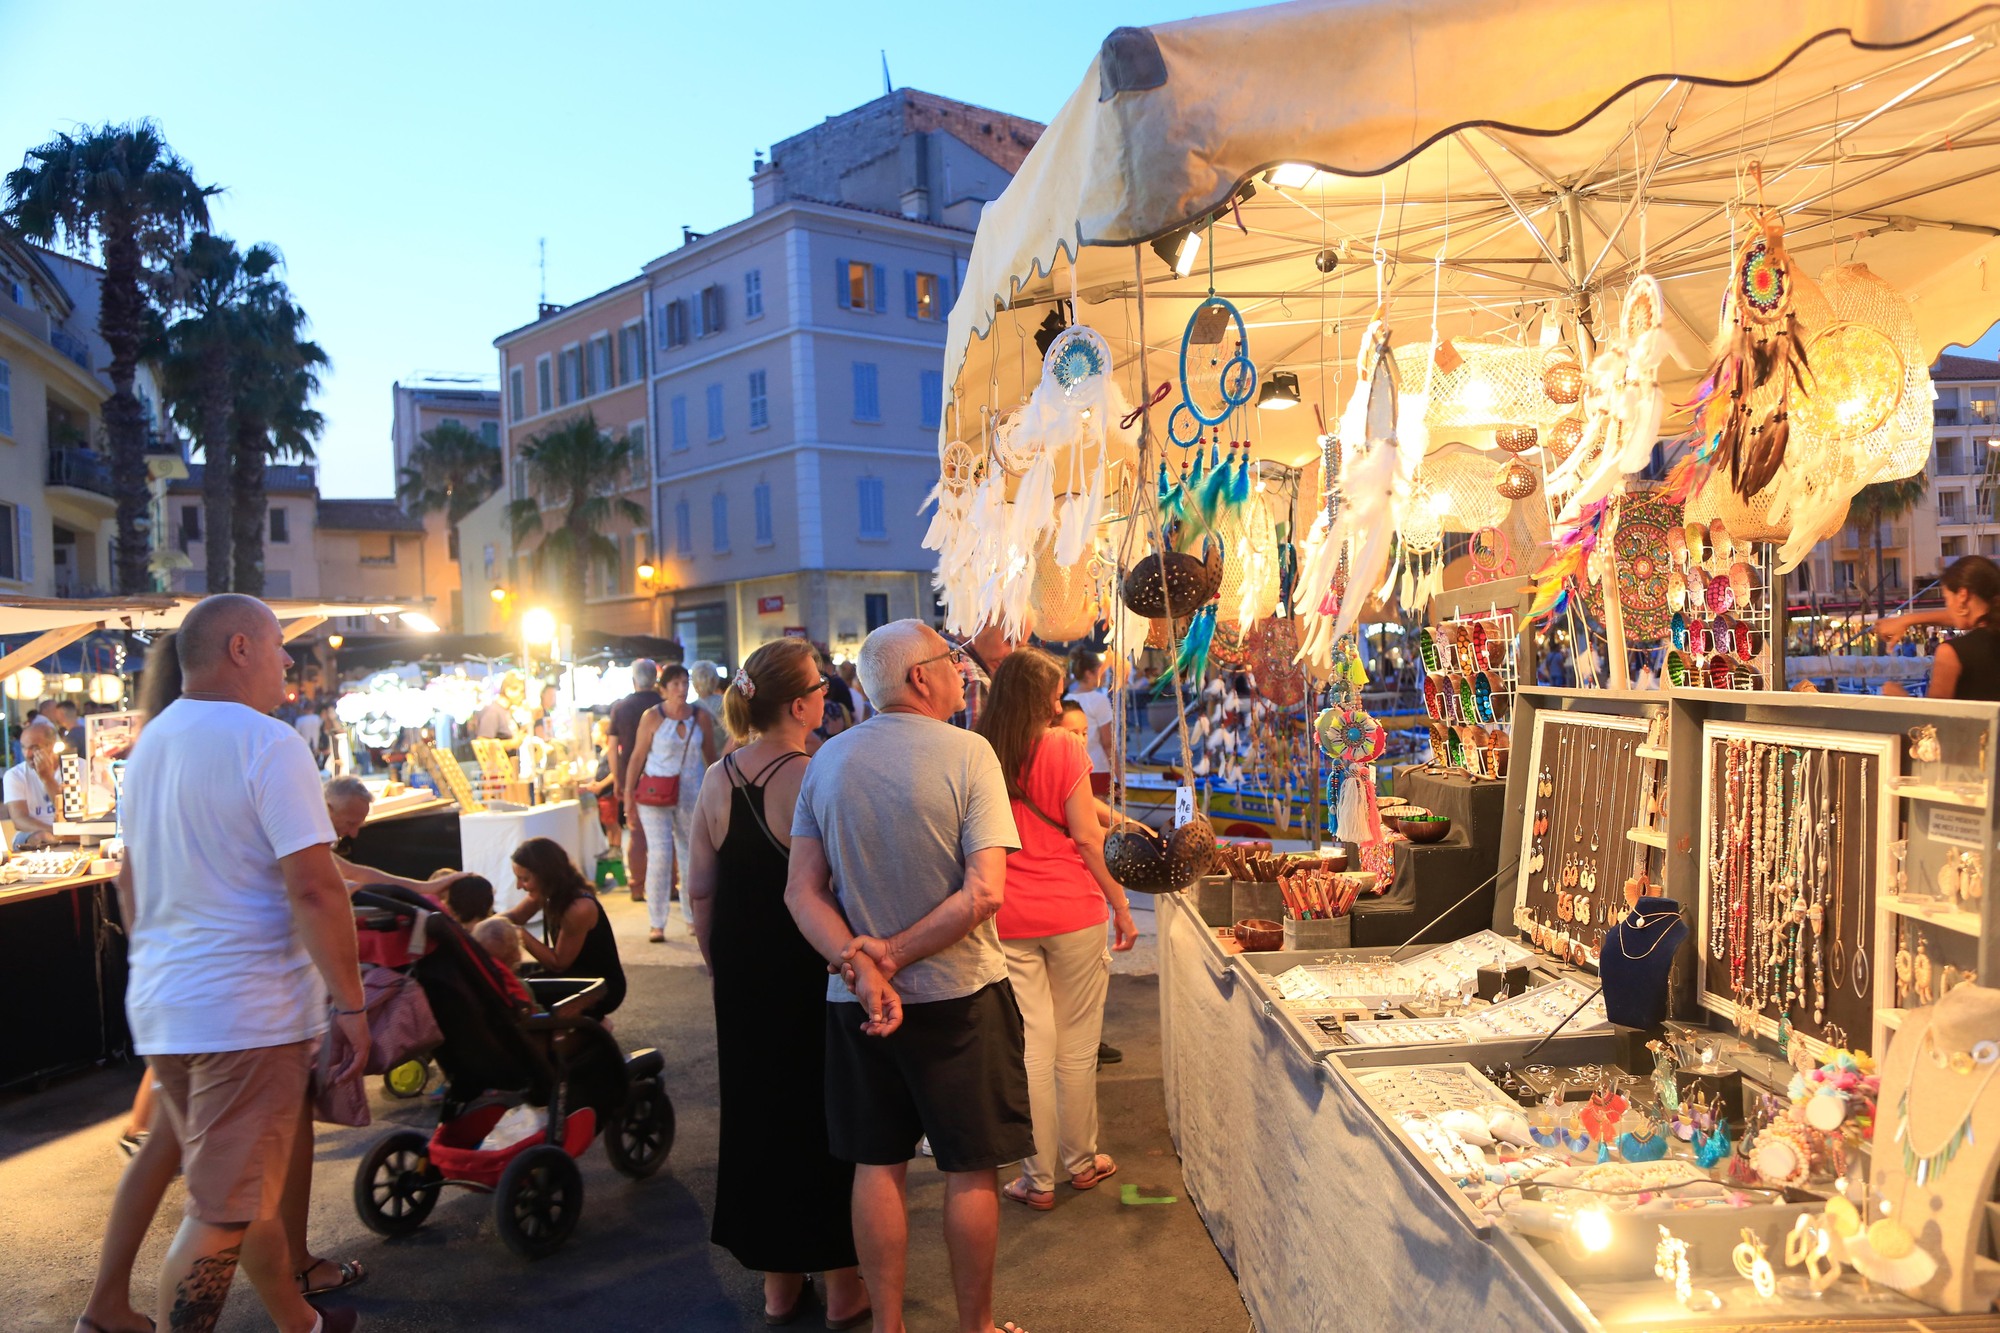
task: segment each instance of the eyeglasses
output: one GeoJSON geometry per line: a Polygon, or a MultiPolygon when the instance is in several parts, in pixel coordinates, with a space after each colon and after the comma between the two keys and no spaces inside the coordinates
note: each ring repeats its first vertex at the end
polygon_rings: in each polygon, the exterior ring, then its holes
{"type": "Polygon", "coordinates": [[[807,691],[808,696],[813,692],[822,691],[829,691],[833,680],[822,673],[818,683],[807,691]]]}
{"type": "Polygon", "coordinates": [[[912,665],[912,670],[943,660],[950,659],[954,665],[964,665],[968,659],[968,653],[965,646],[954,644],[949,646],[946,652],[924,659],[912,665]]]}

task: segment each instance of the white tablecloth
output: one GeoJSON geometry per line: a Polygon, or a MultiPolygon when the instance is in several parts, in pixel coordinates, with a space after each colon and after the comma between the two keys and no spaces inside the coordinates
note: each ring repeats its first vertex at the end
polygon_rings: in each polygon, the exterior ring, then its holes
{"type": "Polygon", "coordinates": [[[570,800],[513,811],[490,810],[459,816],[463,868],[486,877],[494,886],[496,909],[505,912],[520,900],[511,864],[511,853],[520,843],[531,837],[548,837],[561,844],[588,879],[593,873],[594,865],[583,862],[583,842],[578,801],[570,800]]]}

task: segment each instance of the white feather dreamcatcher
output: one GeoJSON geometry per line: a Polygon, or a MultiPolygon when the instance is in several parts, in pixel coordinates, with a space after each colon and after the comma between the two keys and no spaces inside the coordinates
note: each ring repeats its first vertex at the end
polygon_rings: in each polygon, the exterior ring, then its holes
{"type": "Polygon", "coordinates": [[[1321,543],[1309,556],[1311,582],[1301,581],[1307,609],[1301,648],[1297,658],[1323,679],[1332,673],[1332,646],[1354,629],[1369,598],[1384,582],[1394,530],[1393,509],[1401,464],[1398,431],[1398,384],[1386,326],[1379,321],[1371,323],[1363,340],[1362,377],[1340,421],[1341,464],[1339,486],[1340,506],[1321,543]],[[1332,580],[1343,548],[1349,561],[1344,595],[1336,596],[1332,580]]]}
{"type": "Polygon", "coordinates": [[[1566,496],[1557,522],[1575,523],[1586,505],[1623,490],[1626,478],[1647,466],[1661,429],[1666,403],[1658,372],[1673,348],[1663,325],[1664,298],[1656,279],[1642,273],[1627,292],[1618,331],[1599,346],[1586,372],[1583,435],[1575,449],[1547,479],[1549,493],[1566,496]]]}

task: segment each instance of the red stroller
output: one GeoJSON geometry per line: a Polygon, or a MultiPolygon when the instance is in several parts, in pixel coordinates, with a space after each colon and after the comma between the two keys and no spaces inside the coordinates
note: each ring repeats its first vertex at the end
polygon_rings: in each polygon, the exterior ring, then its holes
{"type": "MultiPolygon", "coordinates": [[[[507,1246],[524,1258],[540,1258],[561,1247],[575,1227],[583,1204],[583,1178],[575,1160],[603,1129],[607,1158],[620,1173],[637,1180],[655,1174],[672,1150],[675,1114],[662,1082],[664,1059],[654,1048],[623,1055],[607,1030],[582,1012],[603,984],[600,980],[530,978],[535,1010],[522,1010],[509,995],[498,964],[455,922],[438,913],[427,924],[430,947],[408,970],[422,987],[444,1039],[432,1056],[447,1080],[438,1128],[429,1136],[405,1128],[378,1141],[360,1161],[353,1192],[363,1224],[384,1237],[410,1234],[423,1225],[447,1184],[493,1194],[496,1227],[507,1246]],[[497,1152],[479,1146],[510,1108],[522,1105],[547,1109],[546,1127],[497,1152]]],[[[356,893],[355,905],[390,915],[386,923],[405,930],[435,905],[409,890],[385,886],[356,893]]]]}

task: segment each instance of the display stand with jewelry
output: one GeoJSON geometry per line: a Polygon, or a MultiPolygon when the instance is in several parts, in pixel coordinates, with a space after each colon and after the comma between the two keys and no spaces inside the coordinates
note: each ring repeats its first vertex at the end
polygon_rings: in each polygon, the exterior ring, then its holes
{"type": "Polygon", "coordinates": [[[1542,711],[1536,714],[1529,764],[1533,802],[1524,830],[1528,842],[1516,866],[1515,927],[1541,951],[1579,965],[1596,965],[1609,929],[1628,910],[1632,887],[1646,883],[1646,851],[1628,835],[1638,823],[1650,764],[1639,754],[1649,738],[1647,719],[1595,713],[1542,711]]]}

